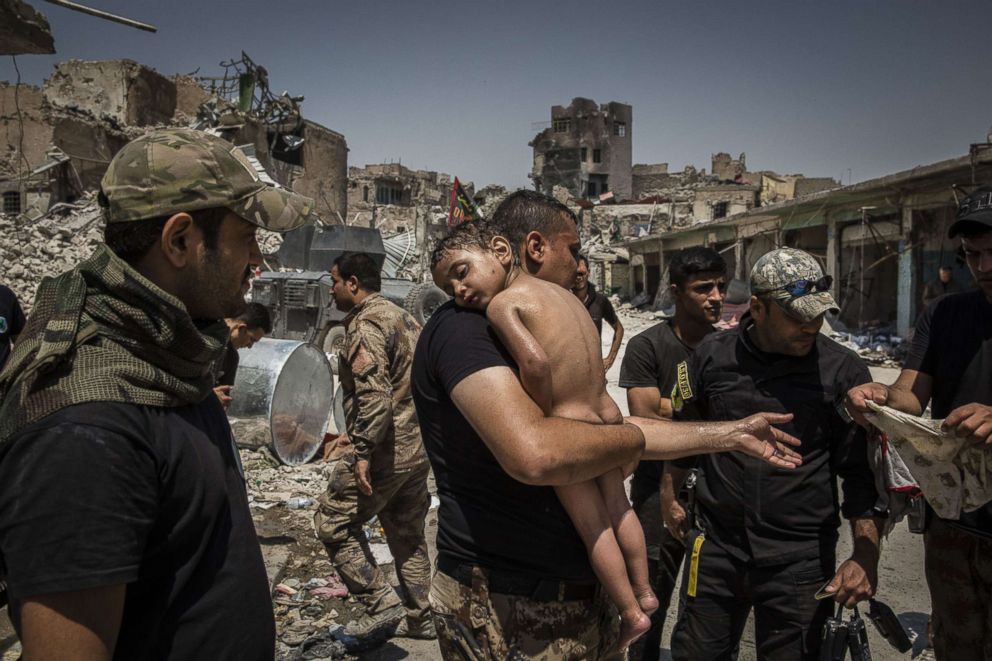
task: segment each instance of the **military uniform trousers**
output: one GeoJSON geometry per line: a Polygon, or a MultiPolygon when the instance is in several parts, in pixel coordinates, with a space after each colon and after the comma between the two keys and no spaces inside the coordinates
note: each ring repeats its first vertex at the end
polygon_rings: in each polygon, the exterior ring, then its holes
{"type": "Polygon", "coordinates": [[[981,538],[954,527],[937,517],[932,517],[930,525],[925,534],[925,572],[931,596],[934,653],[938,661],[992,661],[992,540],[981,538]]]}
{"type": "Polygon", "coordinates": [[[837,605],[832,599],[816,600],[813,595],[834,575],[834,557],[820,557],[769,566],[755,566],[740,561],[716,544],[700,536],[698,529],[690,533],[680,595],[679,617],[672,634],[671,648],[674,661],[730,661],[736,659],[740,639],[752,606],[755,612],[755,641],[758,659],[762,661],[817,661],[824,623],[837,605]]]}
{"type": "Polygon", "coordinates": [[[589,598],[544,601],[521,596],[490,592],[485,569],[472,568],[471,586],[439,570],[435,573],[430,594],[430,601],[442,657],[446,661],[623,661],[627,655],[616,648],[619,637],[619,615],[603,591],[597,588],[589,598]]]}
{"type": "Polygon", "coordinates": [[[429,616],[428,598],[431,570],[424,530],[430,499],[427,483],[430,465],[425,461],[406,471],[371,475],[372,493],[369,497],[359,491],[353,473],[354,459],[349,456],[340,461],[333,471],[326,492],[319,497],[315,523],[318,538],[323,542],[331,560],[349,591],[364,603],[369,613],[376,613],[391,607],[402,601],[410,620],[420,621],[429,616]],[[394,592],[373,557],[362,525],[377,515],[382,527],[387,544],[394,559],[401,590],[399,596],[394,592]]]}

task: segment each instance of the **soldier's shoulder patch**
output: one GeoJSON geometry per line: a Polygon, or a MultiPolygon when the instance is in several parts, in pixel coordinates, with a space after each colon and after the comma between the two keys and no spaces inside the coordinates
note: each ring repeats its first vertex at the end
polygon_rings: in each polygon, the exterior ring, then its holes
{"type": "Polygon", "coordinates": [[[671,401],[673,410],[677,411],[681,411],[685,403],[693,398],[693,394],[689,377],[688,365],[687,361],[681,361],[677,367],[677,379],[671,394],[671,401]]]}

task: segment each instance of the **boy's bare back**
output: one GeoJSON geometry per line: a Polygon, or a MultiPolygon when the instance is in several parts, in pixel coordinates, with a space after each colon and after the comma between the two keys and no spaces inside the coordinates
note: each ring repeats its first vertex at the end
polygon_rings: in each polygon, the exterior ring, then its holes
{"type": "MultiPolygon", "coordinates": [[[[551,367],[552,401],[551,415],[594,423],[618,423],[622,421],[621,412],[607,393],[600,338],[588,311],[573,293],[559,286],[522,273],[508,287],[493,298],[486,313],[498,328],[498,320],[506,314],[516,311],[524,325],[547,355],[551,367]]],[[[515,348],[507,346],[512,354],[515,348]]]]}

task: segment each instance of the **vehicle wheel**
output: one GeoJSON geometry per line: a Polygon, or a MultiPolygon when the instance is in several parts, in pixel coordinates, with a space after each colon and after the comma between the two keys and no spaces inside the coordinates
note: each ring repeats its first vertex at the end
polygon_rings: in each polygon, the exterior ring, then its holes
{"type": "Polygon", "coordinates": [[[324,353],[339,355],[345,348],[345,342],[346,336],[344,326],[340,325],[333,325],[324,329],[318,337],[315,343],[324,353]]]}
{"type": "Polygon", "coordinates": [[[420,324],[424,325],[437,308],[449,300],[448,296],[439,288],[432,284],[422,283],[411,288],[406,297],[404,307],[420,324]]]}

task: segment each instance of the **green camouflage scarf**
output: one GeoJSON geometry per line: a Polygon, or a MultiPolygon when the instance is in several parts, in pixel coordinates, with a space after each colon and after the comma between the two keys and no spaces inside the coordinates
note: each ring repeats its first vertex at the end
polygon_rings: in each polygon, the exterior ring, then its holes
{"type": "Polygon", "coordinates": [[[154,285],[103,245],[74,269],[54,278],[45,278],[39,287],[33,310],[0,377],[0,445],[25,426],[66,407],[83,402],[117,402],[162,407],[173,407],[201,401],[210,393],[214,384],[214,365],[224,353],[230,333],[223,319],[199,330],[180,301],[154,285]]]}

